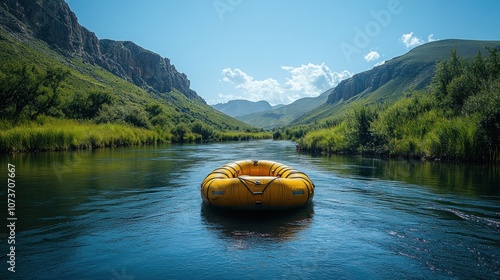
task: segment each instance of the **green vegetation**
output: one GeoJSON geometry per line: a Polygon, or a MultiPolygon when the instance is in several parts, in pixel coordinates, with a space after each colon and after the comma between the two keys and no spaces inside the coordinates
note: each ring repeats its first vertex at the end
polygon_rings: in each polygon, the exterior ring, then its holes
{"type": "MultiPolygon", "coordinates": [[[[137,145],[149,143],[154,143],[169,140],[165,138],[160,138],[160,134],[154,131],[139,128],[125,125],[107,123],[105,124],[84,123],[73,120],[63,120],[44,117],[39,117],[36,122],[29,122],[6,129],[2,129],[0,133],[0,146],[3,152],[26,151],[78,149],[132,145],[137,145]]],[[[2,126],[7,126],[3,122],[2,126]]]]}
{"type": "Polygon", "coordinates": [[[271,133],[253,127],[220,113],[198,99],[191,99],[176,90],[166,93],[148,92],[118,77],[97,65],[86,62],[81,58],[66,56],[53,50],[43,42],[38,40],[20,41],[0,30],[0,123],[0,152],[76,149],[164,142],[185,142],[234,141],[272,137],[271,133]]]}
{"type": "Polygon", "coordinates": [[[439,40],[416,47],[405,54],[387,61],[382,65],[355,75],[346,83],[341,83],[334,88],[326,103],[302,115],[289,124],[293,126],[319,124],[327,119],[337,120],[343,118],[355,107],[363,107],[381,103],[389,105],[404,97],[407,92],[413,90],[421,90],[429,86],[435,73],[436,62],[446,60],[453,49],[462,57],[471,60],[476,56],[479,50],[492,49],[500,46],[500,41],[450,40],[439,40]]]}
{"type": "Polygon", "coordinates": [[[480,51],[473,60],[467,60],[457,55],[456,51],[452,51],[448,60],[438,63],[431,85],[424,90],[407,92],[406,96],[390,105],[376,105],[354,108],[342,118],[316,123],[315,128],[308,130],[303,127],[288,128],[274,133],[274,138],[288,138],[297,140],[299,150],[314,152],[333,153],[356,153],[377,155],[469,161],[500,161],[500,58],[498,49],[488,49],[488,56],[484,57],[480,51]]]}

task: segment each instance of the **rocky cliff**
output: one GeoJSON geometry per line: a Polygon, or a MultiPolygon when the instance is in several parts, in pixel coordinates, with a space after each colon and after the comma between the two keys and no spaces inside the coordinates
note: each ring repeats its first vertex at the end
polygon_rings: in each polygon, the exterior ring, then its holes
{"type": "Polygon", "coordinates": [[[175,88],[189,98],[203,99],[196,94],[196,92],[190,89],[190,82],[185,74],[177,71],[174,65],[171,64],[169,58],[163,58],[159,55],[143,48],[130,41],[116,41],[104,39],[100,41],[100,48],[104,61],[103,66],[116,75],[128,80],[141,87],[150,91],[161,92],[169,92],[175,88]]]}
{"type": "Polygon", "coordinates": [[[94,33],[79,24],[76,16],[64,0],[0,0],[0,28],[21,40],[27,40],[32,37],[45,41],[54,49],[67,56],[77,56],[92,64],[97,64],[118,76],[135,84],[151,92],[169,92],[175,88],[188,97],[205,101],[190,88],[190,83],[186,75],[177,71],[168,58],[163,58],[159,55],[150,51],[146,50],[131,42],[120,42],[109,40],[99,40],[94,33]]]}
{"type": "Polygon", "coordinates": [[[332,104],[342,100],[347,100],[357,95],[371,93],[392,81],[404,86],[403,91],[411,87],[415,89],[420,89],[428,85],[430,82],[435,70],[435,62],[427,62],[407,64],[402,61],[390,61],[385,64],[364,72],[357,74],[350,78],[343,81],[337,85],[329,96],[326,104],[332,104]]]}
{"type": "Polygon", "coordinates": [[[460,57],[473,60],[479,51],[486,53],[488,48],[496,48],[500,45],[499,41],[483,41],[448,39],[430,42],[414,48],[405,54],[390,60],[383,64],[372,69],[355,75],[339,83],[332,91],[325,103],[302,115],[291,123],[291,125],[302,125],[332,119],[342,118],[348,110],[361,106],[367,106],[378,103],[390,104],[403,96],[410,89],[420,90],[430,85],[438,62],[449,58],[451,50],[455,50],[460,57]]]}
{"type": "Polygon", "coordinates": [[[339,83],[328,98],[327,104],[333,104],[343,99],[345,101],[357,95],[363,95],[371,93],[381,89],[389,94],[391,91],[399,93],[403,92],[410,88],[420,89],[430,84],[432,76],[434,75],[436,63],[448,58],[452,50],[456,50],[459,55],[468,59],[472,59],[477,55],[478,51],[487,52],[486,47],[493,48],[498,47],[498,41],[482,41],[466,40],[449,39],[434,41],[414,48],[404,55],[391,59],[384,64],[367,71],[357,74],[339,83]]]}

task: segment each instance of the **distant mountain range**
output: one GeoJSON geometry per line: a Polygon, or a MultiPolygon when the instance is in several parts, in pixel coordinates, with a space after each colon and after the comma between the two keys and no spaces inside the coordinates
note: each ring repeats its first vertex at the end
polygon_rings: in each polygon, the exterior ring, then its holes
{"type": "Polygon", "coordinates": [[[487,51],[485,47],[494,48],[500,46],[500,41],[482,41],[449,39],[431,42],[417,47],[405,54],[387,61],[383,64],[372,69],[355,75],[341,82],[334,88],[328,90],[316,98],[306,98],[300,99],[291,104],[277,108],[236,117],[248,124],[267,129],[279,126],[296,125],[304,125],[330,118],[340,118],[349,108],[377,103],[392,103],[401,97],[404,92],[413,89],[418,90],[427,87],[431,82],[437,62],[447,59],[453,49],[457,49],[457,54],[466,58],[473,58],[480,50],[484,55],[487,51]]]}
{"type": "Polygon", "coordinates": [[[293,122],[304,114],[313,110],[327,101],[329,95],[333,89],[329,89],[317,97],[308,97],[297,100],[290,104],[281,106],[273,109],[236,117],[239,120],[256,127],[268,129],[281,126],[285,126],[293,122]]]}
{"type": "Polygon", "coordinates": [[[255,102],[246,100],[232,100],[228,102],[212,105],[212,107],[230,116],[234,117],[238,117],[258,112],[269,110],[276,109],[284,105],[271,106],[267,101],[259,101],[255,102]]]}

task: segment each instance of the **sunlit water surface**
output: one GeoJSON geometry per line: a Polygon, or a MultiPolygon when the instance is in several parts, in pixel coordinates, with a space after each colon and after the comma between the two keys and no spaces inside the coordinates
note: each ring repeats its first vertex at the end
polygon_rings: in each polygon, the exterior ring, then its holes
{"type": "MultiPolygon", "coordinates": [[[[16,165],[16,273],[7,272],[7,230],[0,231],[2,252],[1,279],[399,279],[500,279],[500,171],[498,166],[412,162],[336,156],[313,156],[297,153],[293,142],[267,140],[233,143],[134,147],[75,152],[20,154],[0,157],[3,171],[2,178],[7,178],[7,162],[16,165]],[[307,173],[316,186],[313,204],[295,211],[255,215],[218,212],[202,205],[199,188],[204,177],[214,169],[228,162],[240,159],[268,159],[281,162],[307,173]]],[[[7,202],[0,205],[2,213],[7,213],[7,202]]],[[[6,199],[7,182],[0,190],[6,199]]]]}

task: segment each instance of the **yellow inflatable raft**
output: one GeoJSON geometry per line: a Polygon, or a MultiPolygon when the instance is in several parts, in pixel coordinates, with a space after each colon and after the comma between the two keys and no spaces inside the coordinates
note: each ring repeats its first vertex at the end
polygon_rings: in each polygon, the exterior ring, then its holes
{"type": "Polygon", "coordinates": [[[213,171],[205,178],[201,184],[201,195],[204,202],[211,205],[223,208],[244,209],[250,210],[267,209],[283,209],[295,207],[307,204],[312,200],[315,186],[309,177],[305,174],[283,164],[277,162],[265,160],[243,160],[229,163],[213,171]]]}

